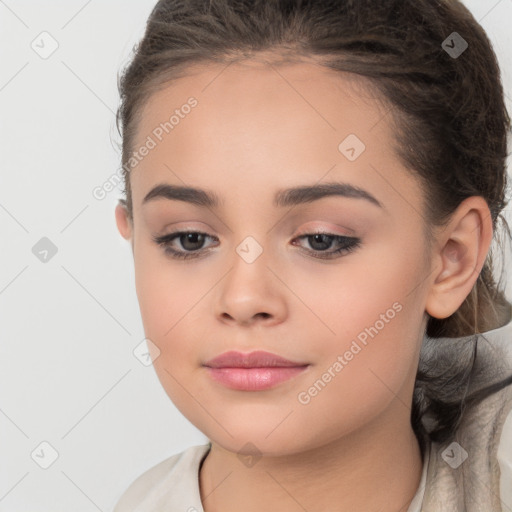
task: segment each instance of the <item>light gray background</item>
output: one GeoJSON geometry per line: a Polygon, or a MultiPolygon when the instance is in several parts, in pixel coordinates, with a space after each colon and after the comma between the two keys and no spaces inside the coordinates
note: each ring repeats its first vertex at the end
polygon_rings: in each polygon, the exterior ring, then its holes
{"type": "MultiPolygon", "coordinates": [[[[0,273],[0,512],[109,511],[132,480],[151,466],[191,445],[207,442],[206,437],[181,416],[163,390],[151,366],[144,366],[132,353],[144,338],[134,285],[131,247],[117,232],[113,212],[120,194],[120,187],[98,201],[91,192],[115,174],[121,162],[114,115],[118,105],[117,71],[126,63],[133,45],[138,41],[155,0],[55,1],[51,2],[0,0],[0,131],[1,149],[0,226],[2,243],[0,273]],[[30,45],[45,30],[60,46],[48,59],[42,59],[30,45]],[[57,254],[44,264],[32,252],[33,246],[45,236],[58,248],[57,254]],[[51,449],[41,443],[48,442],[59,454],[48,470],[39,466],[51,460],[51,449]]],[[[465,2],[487,31],[501,62],[509,109],[512,113],[512,0],[469,0],[465,2]]],[[[510,300],[512,288],[509,276],[507,293],[510,300]]]]}

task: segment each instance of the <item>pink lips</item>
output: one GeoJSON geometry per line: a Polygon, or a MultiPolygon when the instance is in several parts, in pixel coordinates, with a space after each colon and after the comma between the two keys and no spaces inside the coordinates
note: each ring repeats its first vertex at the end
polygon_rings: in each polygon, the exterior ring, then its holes
{"type": "Polygon", "coordinates": [[[271,388],[280,383],[289,379],[305,370],[309,365],[305,363],[294,362],[283,358],[275,354],[263,351],[257,351],[246,354],[234,351],[228,351],[208,361],[204,365],[213,379],[232,389],[251,391],[257,391],[271,388]]]}

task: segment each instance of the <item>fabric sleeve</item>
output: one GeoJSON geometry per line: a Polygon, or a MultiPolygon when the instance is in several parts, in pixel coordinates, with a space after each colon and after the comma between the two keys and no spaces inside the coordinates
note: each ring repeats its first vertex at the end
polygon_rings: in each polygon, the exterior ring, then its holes
{"type": "Polygon", "coordinates": [[[169,474],[173,467],[178,462],[180,453],[163,461],[146,471],[130,483],[128,487],[124,492],[113,509],[113,512],[141,512],[146,510],[150,510],[151,498],[158,486],[165,478],[165,476],[169,474]]]}
{"type": "Polygon", "coordinates": [[[500,498],[502,502],[502,506],[503,510],[512,510],[512,409],[508,415],[503,426],[500,442],[498,449],[497,456],[500,468],[500,498]]]}

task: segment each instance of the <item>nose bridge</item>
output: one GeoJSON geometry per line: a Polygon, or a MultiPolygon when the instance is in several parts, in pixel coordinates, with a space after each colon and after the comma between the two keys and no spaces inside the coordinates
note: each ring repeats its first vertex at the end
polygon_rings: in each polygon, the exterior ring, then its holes
{"type": "Polygon", "coordinates": [[[271,252],[269,248],[264,246],[264,241],[260,242],[262,235],[258,236],[248,235],[234,248],[235,254],[232,260],[232,270],[229,272],[227,281],[229,285],[239,296],[238,300],[244,300],[243,295],[253,298],[262,297],[269,293],[269,275],[271,273],[267,267],[272,265],[270,260],[271,252]]]}
{"type": "MultiPolygon", "coordinates": [[[[250,277],[254,273],[261,275],[269,271],[266,267],[266,265],[272,266],[272,245],[280,242],[274,239],[277,234],[276,230],[271,228],[271,223],[272,219],[268,218],[261,214],[261,208],[265,206],[260,202],[260,198],[254,197],[251,203],[238,210],[238,214],[233,218],[237,219],[229,226],[231,231],[230,236],[234,253],[232,263],[236,266],[230,273],[240,270],[245,276],[245,278],[250,277]]],[[[254,190],[255,194],[259,196],[256,191],[257,187],[255,185],[254,190]]],[[[250,202],[249,197],[246,202],[250,202]]]]}
{"type": "Polygon", "coordinates": [[[272,268],[272,250],[268,247],[264,247],[264,242],[260,243],[256,236],[260,239],[269,240],[263,234],[258,235],[247,235],[235,248],[235,252],[232,262],[231,269],[220,284],[216,297],[216,304],[217,314],[223,318],[228,318],[241,323],[247,323],[259,318],[271,319],[281,322],[286,310],[285,298],[281,284],[268,267],[272,268]]]}

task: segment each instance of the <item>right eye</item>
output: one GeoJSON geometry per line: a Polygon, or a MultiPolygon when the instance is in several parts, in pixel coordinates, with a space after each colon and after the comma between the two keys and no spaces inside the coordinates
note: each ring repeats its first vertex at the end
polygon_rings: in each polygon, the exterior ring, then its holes
{"type": "Polygon", "coordinates": [[[196,258],[205,253],[203,246],[205,239],[208,238],[219,240],[217,238],[202,232],[192,231],[178,231],[158,237],[153,237],[154,242],[164,247],[164,252],[171,257],[177,259],[183,259],[196,258]],[[178,250],[173,247],[173,242],[178,239],[183,250],[178,250]]]}

